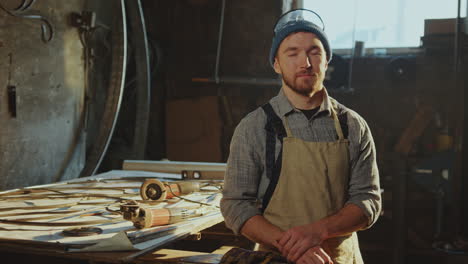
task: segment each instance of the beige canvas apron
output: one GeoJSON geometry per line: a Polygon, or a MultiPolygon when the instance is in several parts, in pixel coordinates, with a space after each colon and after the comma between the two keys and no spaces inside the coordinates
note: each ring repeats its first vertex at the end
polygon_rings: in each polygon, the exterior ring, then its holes
{"type": "MultiPolygon", "coordinates": [[[[344,139],[342,130],[334,109],[332,114],[339,139],[333,142],[308,142],[292,136],[286,120],[283,121],[287,134],[283,141],[283,153],[281,173],[276,188],[264,213],[264,217],[272,223],[285,231],[295,226],[304,225],[334,214],[344,206],[348,187],[349,169],[349,156],[348,149],[349,141],[344,139]]],[[[328,239],[322,243],[322,247],[331,257],[336,264],[363,263],[359,248],[357,236],[354,232],[353,235],[328,239]]],[[[267,248],[260,245],[261,251],[267,248]]]]}

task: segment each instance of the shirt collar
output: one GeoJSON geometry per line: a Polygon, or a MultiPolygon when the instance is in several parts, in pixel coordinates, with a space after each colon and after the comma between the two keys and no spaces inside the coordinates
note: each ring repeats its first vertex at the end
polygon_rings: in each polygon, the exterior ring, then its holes
{"type": "MultiPolygon", "coordinates": [[[[294,107],[290,102],[284,93],[283,88],[281,88],[280,91],[276,97],[272,99],[272,103],[276,104],[277,108],[276,110],[280,117],[286,116],[288,114],[293,111],[297,112],[301,111],[300,110],[294,107]]],[[[327,116],[331,116],[331,109],[332,105],[331,100],[325,87],[324,88],[324,97],[317,114],[324,112],[327,112],[327,116]]]]}

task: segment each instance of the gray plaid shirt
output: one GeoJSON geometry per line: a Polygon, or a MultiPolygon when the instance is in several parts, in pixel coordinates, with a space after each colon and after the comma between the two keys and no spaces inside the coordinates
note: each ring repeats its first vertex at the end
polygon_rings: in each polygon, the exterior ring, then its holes
{"type": "MultiPolygon", "coordinates": [[[[264,128],[267,118],[262,108],[258,108],[241,120],[232,137],[224,184],[223,197],[221,204],[221,211],[225,219],[226,225],[238,235],[242,226],[249,218],[261,214],[261,203],[270,180],[266,177],[265,160],[266,132],[264,128]]],[[[381,202],[379,176],[376,160],[376,150],[370,130],[364,119],[355,112],[336,102],[338,110],[338,115],[347,114],[350,161],[350,177],[347,203],[352,203],[362,208],[369,219],[368,228],[375,222],[380,214],[381,202]]],[[[326,92],[323,101],[317,113],[308,120],[300,110],[294,108],[282,91],[269,101],[279,118],[286,118],[293,136],[308,141],[319,142],[336,141],[338,137],[330,111],[332,106],[331,99],[326,92]]],[[[277,158],[282,144],[276,139],[276,149],[275,154],[277,158]]]]}

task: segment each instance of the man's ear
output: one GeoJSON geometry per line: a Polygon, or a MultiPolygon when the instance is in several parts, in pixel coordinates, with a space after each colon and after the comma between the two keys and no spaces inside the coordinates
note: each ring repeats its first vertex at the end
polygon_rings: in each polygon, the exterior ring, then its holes
{"type": "Polygon", "coordinates": [[[276,73],[281,75],[282,73],[281,68],[279,64],[278,59],[279,58],[275,57],[273,66],[276,73]]]}

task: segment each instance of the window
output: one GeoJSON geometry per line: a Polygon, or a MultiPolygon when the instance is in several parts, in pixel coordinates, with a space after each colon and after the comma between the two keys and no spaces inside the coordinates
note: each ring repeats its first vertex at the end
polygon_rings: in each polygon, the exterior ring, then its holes
{"type": "MultiPolygon", "coordinates": [[[[354,41],[364,41],[365,48],[388,47],[415,47],[420,46],[420,39],[424,34],[424,19],[447,18],[453,18],[457,16],[457,0],[330,0],[326,1],[310,0],[303,0],[303,7],[315,11],[321,16],[324,21],[326,29],[325,30],[334,49],[348,49],[353,47],[354,41]]],[[[461,0],[461,16],[466,17],[466,0],[461,0]]]]}

